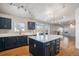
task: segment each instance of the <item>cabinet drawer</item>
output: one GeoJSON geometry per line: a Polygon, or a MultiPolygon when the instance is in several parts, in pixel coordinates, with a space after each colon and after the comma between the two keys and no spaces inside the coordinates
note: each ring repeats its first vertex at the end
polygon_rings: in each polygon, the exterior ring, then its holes
{"type": "Polygon", "coordinates": [[[54,46],[56,45],[56,41],[55,40],[50,43],[50,44],[54,46]]]}
{"type": "Polygon", "coordinates": [[[51,45],[50,44],[50,41],[49,43],[44,44],[47,46],[51,45]]]}
{"type": "Polygon", "coordinates": [[[60,42],[56,42],[56,45],[60,45],[60,42]]]}
{"type": "Polygon", "coordinates": [[[54,39],[51,43],[55,44],[56,42],[54,39]]]}
{"type": "Polygon", "coordinates": [[[58,47],[57,45],[56,49],[60,49],[59,45],[58,47]]]}
{"type": "Polygon", "coordinates": [[[57,39],[56,42],[60,42],[60,39],[57,39]]]}

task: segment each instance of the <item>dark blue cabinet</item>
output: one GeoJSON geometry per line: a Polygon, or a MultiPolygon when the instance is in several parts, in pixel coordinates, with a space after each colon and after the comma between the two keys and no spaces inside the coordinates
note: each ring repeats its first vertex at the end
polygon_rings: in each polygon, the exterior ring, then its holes
{"type": "Polygon", "coordinates": [[[14,48],[22,46],[27,45],[27,36],[13,36],[11,37],[1,37],[0,40],[0,51],[1,51],[14,48]]]}
{"type": "Polygon", "coordinates": [[[55,47],[56,51],[55,52],[56,54],[59,53],[60,47],[60,39],[58,40],[56,40],[56,44],[55,47]]]}
{"type": "Polygon", "coordinates": [[[0,38],[0,51],[4,50],[4,39],[2,38],[0,38]]]}
{"type": "Polygon", "coordinates": [[[0,29],[11,29],[11,19],[9,18],[0,17],[0,29]]]}
{"type": "Polygon", "coordinates": [[[45,49],[43,48],[44,46],[44,44],[35,40],[34,40],[30,38],[29,41],[29,51],[35,56],[44,56],[45,49]]]}
{"type": "Polygon", "coordinates": [[[44,53],[43,43],[36,41],[32,39],[30,39],[29,42],[29,50],[34,56],[38,55],[38,56],[42,55],[43,57],[44,53]]]}
{"type": "Polygon", "coordinates": [[[34,55],[36,55],[36,52],[35,54],[36,50],[36,45],[34,40],[30,39],[29,42],[29,51],[34,55]]]}
{"type": "Polygon", "coordinates": [[[6,37],[4,38],[5,40],[4,41],[5,45],[5,49],[15,48],[16,46],[17,41],[16,43],[16,37],[6,37]]]}
{"type": "Polygon", "coordinates": [[[27,45],[27,37],[25,36],[18,36],[17,39],[17,46],[20,46],[27,45]]]}
{"type": "Polygon", "coordinates": [[[49,56],[51,55],[50,48],[50,43],[46,43],[45,46],[45,57],[46,55],[49,56]]]}
{"type": "Polygon", "coordinates": [[[50,41],[50,42],[43,43],[39,41],[29,38],[29,50],[31,54],[32,52],[32,55],[37,56],[52,56],[57,55],[58,51],[59,52],[60,45],[59,41],[60,43],[60,39],[50,41]]]}

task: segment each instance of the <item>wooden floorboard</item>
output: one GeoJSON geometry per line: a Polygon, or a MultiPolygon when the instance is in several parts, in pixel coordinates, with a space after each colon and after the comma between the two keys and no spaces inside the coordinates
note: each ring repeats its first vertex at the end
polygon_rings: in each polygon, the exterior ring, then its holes
{"type": "Polygon", "coordinates": [[[0,52],[0,56],[29,56],[30,55],[29,52],[29,47],[28,46],[25,46],[17,48],[4,51],[0,52]]]}

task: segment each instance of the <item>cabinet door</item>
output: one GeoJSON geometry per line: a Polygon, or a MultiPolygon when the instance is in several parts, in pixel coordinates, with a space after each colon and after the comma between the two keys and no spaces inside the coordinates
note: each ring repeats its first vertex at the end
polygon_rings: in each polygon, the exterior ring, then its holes
{"type": "Polygon", "coordinates": [[[50,43],[46,43],[45,48],[45,56],[50,56],[51,55],[50,52],[51,54],[50,49],[50,43]]]}
{"type": "Polygon", "coordinates": [[[25,36],[20,37],[23,39],[21,41],[22,45],[27,45],[27,37],[25,36]]]}
{"type": "Polygon", "coordinates": [[[43,43],[36,40],[35,41],[34,45],[35,51],[37,56],[44,56],[44,50],[45,52],[44,48],[44,44],[43,43]],[[41,51],[41,52],[40,53],[40,51],[41,51]]]}
{"type": "Polygon", "coordinates": [[[43,43],[42,43],[38,41],[33,39],[29,39],[29,51],[33,54],[31,55],[38,56],[44,56],[45,55],[44,50],[45,52],[44,48],[43,43]]]}
{"type": "Polygon", "coordinates": [[[56,50],[56,41],[54,40],[50,42],[50,45],[51,49],[50,48],[51,54],[50,52],[51,56],[57,55],[55,54],[56,50]]]}
{"type": "Polygon", "coordinates": [[[35,56],[38,55],[37,52],[36,48],[37,46],[35,42],[36,41],[30,38],[29,41],[29,49],[30,53],[33,53],[31,54],[35,56]]]}
{"type": "Polygon", "coordinates": [[[45,51],[45,55],[49,56],[53,56],[57,54],[55,54],[56,49],[55,45],[56,47],[56,41],[54,39],[53,41],[46,43],[45,51]]]}
{"type": "Polygon", "coordinates": [[[17,39],[17,45],[20,46],[27,45],[27,37],[25,36],[18,36],[17,39]]]}
{"type": "Polygon", "coordinates": [[[4,50],[4,38],[0,38],[0,51],[4,50]]]}
{"type": "Polygon", "coordinates": [[[33,55],[34,51],[34,42],[30,37],[29,39],[29,50],[33,55]]]}
{"type": "Polygon", "coordinates": [[[16,37],[6,37],[5,40],[5,49],[15,48],[16,46],[16,37]]]}

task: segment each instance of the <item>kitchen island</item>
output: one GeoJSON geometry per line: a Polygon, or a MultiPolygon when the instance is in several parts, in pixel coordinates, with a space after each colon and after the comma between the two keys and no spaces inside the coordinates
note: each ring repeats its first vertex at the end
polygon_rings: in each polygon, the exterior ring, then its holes
{"type": "Polygon", "coordinates": [[[51,36],[45,35],[45,37],[42,35],[38,37],[36,36],[29,36],[29,50],[31,54],[32,52],[32,55],[37,56],[53,56],[58,54],[60,49],[60,39],[63,37],[59,35],[49,35],[51,36]]]}

